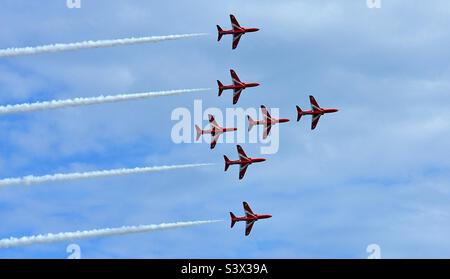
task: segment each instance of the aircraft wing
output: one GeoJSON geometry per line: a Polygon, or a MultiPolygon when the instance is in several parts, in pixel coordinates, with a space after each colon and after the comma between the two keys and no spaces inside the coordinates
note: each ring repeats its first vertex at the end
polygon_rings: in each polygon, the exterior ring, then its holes
{"type": "Polygon", "coordinates": [[[271,126],[270,122],[271,120],[271,116],[266,107],[262,105],[261,108],[262,114],[263,112],[264,124],[265,122],[264,127],[263,139],[266,139],[269,134],[270,134],[271,126]]]}
{"type": "Polygon", "coordinates": [[[311,128],[311,130],[314,130],[316,127],[320,119],[321,115],[319,113],[318,115],[314,115],[312,119],[311,128]]]}
{"type": "Polygon", "coordinates": [[[248,163],[245,163],[240,165],[239,178],[240,180],[244,178],[246,172],[249,165],[248,163]]]}
{"type": "Polygon", "coordinates": [[[242,29],[240,25],[234,15],[230,15],[231,24],[233,29],[233,30],[237,31],[235,30],[240,30],[242,29]]]}
{"type": "Polygon", "coordinates": [[[221,128],[216,121],[213,115],[209,114],[208,117],[209,115],[209,121],[211,125],[212,126],[216,128],[217,129],[221,129],[221,128]]]}
{"type": "Polygon", "coordinates": [[[244,211],[246,215],[246,217],[255,217],[255,215],[250,207],[247,202],[244,201],[243,204],[244,211]]]}
{"type": "Polygon", "coordinates": [[[240,79],[234,70],[231,69],[230,72],[231,77],[234,85],[242,85],[242,83],[240,79]]]}
{"type": "Polygon", "coordinates": [[[269,123],[265,122],[263,135],[263,139],[266,139],[270,133],[272,125],[269,123]]]}
{"type": "Polygon", "coordinates": [[[236,89],[234,90],[233,99],[233,104],[237,104],[238,101],[243,90],[243,88],[239,88],[241,89],[236,89]]]}
{"type": "Polygon", "coordinates": [[[319,105],[313,96],[310,95],[309,97],[310,99],[311,107],[313,111],[320,111],[321,109],[319,105]]]}
{"type": "Polygon", "coordinates": [[[266,107],[262,105],[261,108],[261,110],[263,114],[264,119],[267,123],[267,120],[270,120],[271,118],[271,116],[268,111],[266,107]]]}
{"type": "Polygon", "coordinates": [[[237,151],[239,156],[241,160],[244,159],[242,160],[246,160],[250,159],[248,157],[241,146],[239,145],[237,145],[237,151]]]}
{"type": "Polygon", "coordinates": [[[233,36],[233,40],[232,49],[236,49],[238,45],[243,34],[244,33],[239,33],[241,34],[234,34],[233,36]]]}
{"type": "Polygon", "coordinates": [[[245,235],[248,236],[251,232],[252,229],[255,222],[255,220],[249,220],[251,221],[247,221],[246,224],[246,228],[245,235]]]}
{"type": "Polygon", "coordinates": [[[220,135],[220,133],[217,133],[213,136],[212,137],[210,147],[212,149],[214,149],[217,143],[218,139],[220,135]]]}

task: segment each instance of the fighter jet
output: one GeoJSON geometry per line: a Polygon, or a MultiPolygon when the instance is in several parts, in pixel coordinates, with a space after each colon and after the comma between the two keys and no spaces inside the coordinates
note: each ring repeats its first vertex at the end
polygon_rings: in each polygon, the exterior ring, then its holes
{"type": "Polygon", "coordinates": [[[334,113],[338,111],[338,109],[332,108],[321,108],[318,104],[313,96],[309,96],[310,101],[312,109],[309,111],[304,111],[298,106],[296,106],[298,115],[297,118],[297,122],[300,121],[301,117],[304,115],[312,115],[311,131],[315,129],[318,123],[321,116],[328,113],[334,113]]]}
{"type": "Polygon", "coordinates": [[[233,104],[237,103],[241,94],[243,90],[249,87],[256,87],[260,85],[259,83],[246,83],[241,81],[234,70],[232,69],[231,68],[230,72],[233,83],[232,85],[224,85],[220,82],[222,81],[217,80],[218,86],[218,97],[219,95],[220,97],[224,90],[232,90],[234,91],[233,98],[233,104]]]}
{"type": "Polygon", "coordinates": [[[233,36],[233,40],[232,49],[236,49],[239,43],[241,36],[246,33],[256,32],[260,30],[257,28],[249,28],[241,27],[234,15],[230,15],[231,25],[232,23],[232,29],[230,30],[224,30],[218,25],[217,24],[218,36],[218,41],[220,41],[223,35],[230,34],[234,35],[233,36]]]}
{"type": "Polygon", "coordinates": [[[245,215],[244,217],[237,217],[231,212],[230,211],[231,221],[231,227],[232,229],[235,224],[235,223],[241,221],[245,221],[246,223],[246,227],[245,234],[247,237],[250,233],[252,229],[255,222],[261,219],[267,219],[272,217],[272,215],[267,214],[263,214],[261,215],[253,213],[247,202],[244,201],[243,204],[245,215]]]}
{"type": "Polygon", "coordinates": [[[240,145],[237,145],[237,149],[239,156],[239,160],[229,160],[224,154],[225,166],[225,172],[227,171],[230,165],[240,165],[239,178],[240,180],[244,178],[248,166],[254,163],[263,162],[267,160],[263,158],[250,158],[246,155],[244,151],[240,145]]]}
{"type": "Polygon", "coordinates": [[[249,131],[256,125],[263,125],[264,127],[263,139],[266,139],[270,133],[273,124],[289,122],[291,120],[284,118],[279,118],[281,119],[273,118],[272,118],[267,109],[264,105],[261,105],[261,109],[263,114],[264,119],[262,120],[254,120],[248,115],[247,117],[249,122],[248,131],[249,131]]]}
{"type": "Polygon", "coordinates": [[[216,145],[217,141],[221,134],[225,133],[226,132],[235,131],[238,129],[236,128],[224,128],[219,125],[216,121],[213,115],[209,114],[208,116],[211,127],[210,129],[206,130],[201,129],[198,125],[195,125],[196,131],[196,141],[198,141],[201,135],[207,134],[211,134],[211,139],[210,148],[213,149],[216,145]]]}

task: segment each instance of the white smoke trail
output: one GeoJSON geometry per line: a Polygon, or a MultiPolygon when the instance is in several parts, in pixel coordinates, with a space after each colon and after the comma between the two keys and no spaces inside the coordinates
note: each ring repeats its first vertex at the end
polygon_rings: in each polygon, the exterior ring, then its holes
{"type": "Polygon", "coordinates": [[[94,178],[104,177],[119,176],[135,174],[147,173],[164,171],[188,168],[192,168],[213,165],[211,164],[187,164],[183,165],[161,166],[152,167],[128,168],[96,171],[87,172],[59,174],[55,174],[40,176],[33,176],[33,175],[17,178],[8,178],[0,180],[0,187],[12,186],[22,184],[29,185],[50,182],[66,181],[71,180],[94,178]]]}
{"type": "Polygon", "coordinates": [[[128,45],[148,43],[154,43],[171,40],[176,40],[208,35],[204,33],[195,33],[193,34],[170,35],[166,36],[156,36],[146,37],[130,38],[109,40],[87,41],[63,44],[65,43],[47,45],[31,47],[0,49],[0,57],[11,57],[29,55],[33,55],[43,53],[47,53],[67,51],[71,51],[83,49],[96,48],[111,47],[123,45],[128,45]]]}
{"type": "Polygon", "coordinates": [[[64,108],[97,104],[118,102],[139,99],[146,99],[164,96],[181,95],[179,94],[206,91],[210,90],[210,88],[198,88],[196,89],[187,89],[164,91],[151,92],[128,94],[102,96],[70,99],[62,100],[57,100],[29,103],[10,105],[0,106],[0,115],[43,110],[64,108]]]}
{"type": "Polygon", "coordinates": [[[65,232],[54,234],[51,233],[42,235],[43,234],[32,236],[26,236],[18,238],[13,237],[2,239],[0,241],[0,248],[9,248],[28,245],[50,243],[62,241],[70,241],[88,238],[109,236],[148,232],[162,230],[180,228],[220,222],[222,220],[211,220],[207,221],[194,221],[188,222],[166,223],[155,225],[124,226],[123,227],[115,228],[98,229],[85,231],[65,232]]]}

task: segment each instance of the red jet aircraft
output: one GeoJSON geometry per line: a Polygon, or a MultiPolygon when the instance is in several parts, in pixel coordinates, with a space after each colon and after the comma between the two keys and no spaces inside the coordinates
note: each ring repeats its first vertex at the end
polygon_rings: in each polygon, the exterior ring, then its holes
{"type": "Polygon", "coordinates": [[[232,90],[234,91],[233,98],[233,104],[237,103],[241,94],[243,90],[249,87],[256,87],[260,85],[259,83],[245,83],[240,80],[235,71],[231,69],[230,72],[232,78],[233,84],[231,85],[225,85],[225,86],[220,82],[222,81],[217,80],[218,86],[218,97],[219,95],[220,97],[224,90],[232,90]]]}
{"type": "Polygon", "coordinates": [[[216,145],[217,141],[221,134],[232,131],[237,131],[237,128],[224,128],[219,125],[215,120],[214,116],[210,114],[208,115],[211,128],[212,129],[206,130],[202,130],[199,126],[195,125],[196,131],[196,141],[198,141],[201,135],[207,134],[211,134],[211,141],[210,148],[213,149],[216,145]]]}
{"type": "Polygon", "coordinates": [[[263,158],[250,158],[246,155],[244,151],[240,145],[237,145],[237,149],[239,156],[239,160],[229,160],[224,154],[225,166],[225,170],[226,172],[230,165],[240,165],[239,179],[242,180],[245,175],[248,166],[254,163],[263,162],[267,160],[263,158]]]}
{"type": "Polygon", "coordinates": [[[218,34],[218,41],[220,41],[223,35],[230,34],[234,35],[233,36],[233,40],[232,49],[236,49],[239,43],[241,36],[246,33],[256,32],[260,30],[257,28],[249,28],[241,27],[234,15],[230,15],[231,25],[232,23],[232,29],[230,30],[224,30],[218,25],[217,24],[218,34]]]}
{"type": "Polygon", "coordinates": [[[338,109],[332,108],[321,108],[316,101],[314,97],[310,95],[309,97],[312,109],[309,111],[304,111],[298,106],[296,106],[298,115],[297,118],[297,122],[300,121],[301,117],[304,115],[312,115],[311,131],[315,129],[318,123],[321,116],[328,113],[334,113],[338,111],[338,109]]]}
{"type": "Polygon", "coordinates": [[[253,227],[254,223],[260,219],[267,219],[272,217],[272,215],[267,214],[263,214],[261,215],[253,213],[247,202],[244,201],[243,204],[245,215],[244,217],[237,217],[231,212],[230,211],[231,221],[231,227],[232,229],[235,224],[235,223],[241,221],[245,221],[246,223],[246,229],[245,234],[247,237],[250,233],[253,227]]]}
{"type": "Polygon", "coordinates": [[[273,124],[281,123],[285,123],[290,121],[289,119],[283,118],[278,119],[276,118],[272,118],[267,109],[263,104],[261,107],[264,119],[262,120],[254,120],[248,115],[247,117],[249,122],[249,126],[248,131],[249,131],[256,125],[264,125],[264,128],[263,139],[266,139],[269,134],[270,134],[271,128],[273,124]]]}

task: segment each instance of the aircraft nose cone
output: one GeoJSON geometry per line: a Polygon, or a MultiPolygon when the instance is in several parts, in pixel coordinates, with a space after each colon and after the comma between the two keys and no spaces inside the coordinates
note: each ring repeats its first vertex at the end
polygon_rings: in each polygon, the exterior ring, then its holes
{"type": "Polygon", "coordinates": [[[259,28],[255,28],[255,31],[259,31],[260,29],[259,28]]]}
{"type": "Polygon", "coordinates": [[[268,218],[272,218],[272,215],[270,214],[269,213],[268,218]]]}

